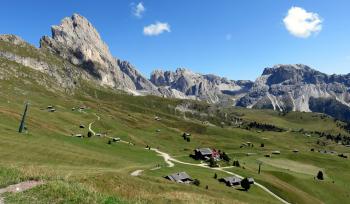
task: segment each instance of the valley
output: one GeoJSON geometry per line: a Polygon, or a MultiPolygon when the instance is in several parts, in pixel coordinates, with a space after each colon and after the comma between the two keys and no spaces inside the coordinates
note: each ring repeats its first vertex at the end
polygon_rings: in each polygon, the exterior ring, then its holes
{"type": "MultiPolygon", "coordinates": [[[[174,111],[180,104],[194,104],[188,108],[195,107],[205,113],[207,105],[201,102],[161,98],[153,96],[134,96],[100,87],[85,85],[77,93],[70,95],[61,90],[53,91],[42,86],[36,80],[39,72],[17,64],[12,64],[12,71],[17,74],[20,69],[24,76],[19,81],[12,77],[1,81],[0,119],[1,125],[0,141],[1,145],[1,187],[32,179],[46,181],[43,185],[24,192],[13,194],[5,194],[5,203],[32,202],[46,203],[46,201],[80,203],[125,203],[170,202],[183,203],[190,202],[210,203],[214,202],[225,203],[280,203],[280,201],[255,185],[247,192],[237,190],[228,187],[213,178],[215,172],[219,178],[235,174],[251,177],[275,194],[288,202],[321,203],[325,201],[329,203],[345,202],[349,195],[347,170],[350,164],[348,160],[334,154],[317,152],[317,150],[337,151],[339,153],[349,154],[350,148],[327,140],[311,133],[314,131],[347,134],[332,118],[315,113],[290,112],[285,115],[269,110],[252,110],[240,108],[228,108],[220,110],[230,114],[234,114],[243,120],[271,124],[284,129],[282,132],[266,131],[228,125],[220,125],[220,114],[211,114],[205,123],[195,113],[174,111]],[[232,160],[239,160],[241,167],[230,167],[231,163],[220,163],[226,170],[206,168],[186,163],[200,164],[188,156],[198,147],[209,147],[225,151],[232,160]],[[180,171],[184,171],[201,182],[199,186],[172,183],[162,177],[180,171]],[[29,131],[24,134],[17,133],[19,123],[25,100],[30,103],[26,125],[29,131]],[[171,155],[172,167],[155,152],[145,149],[146,145],[171,155]],[[318,170],[323,170],[326,176],[324,181],[314,180],[318,170]],[[87,137],[90,123],[93,132],[107,135],[87,137]],[[136,145],[119,142],[108,143],[111,136],[136,145]],[[182,137],[183,132],[191,132],[191,141],[187,142],[182,137]],[[263,156],[278,149],[282,153],[268,158],[263,156]],[[143,169],[139,176],[129,176],[133,171],[143,169]],[[300,169],[294,164],[292,169],[285,164],[289,161],[300,165],[300,169]],[[244,143],[254,143],[254,147],[239,147],[244,143]],[[262,172],[258,175],[258,161],[262,161],[262,172]],[[46,106],[55,106],[56,112],[47,111],[46,106]],[[82,111],[72,110],[73,107],[87,107],[82,111]],[[323,140],[327,145],[318,145],[317,140],[323,140]],[[83,138],[74,137],[75,134],[84,134],[83,138]],[[79,128],[79,124],[86,124],[84,129],[79,128]],[[310,132],[312,136],[305,136],[306,131],[310,132]],[[298,149],[299,153],[294,153],[293,149],[298,149]],[[295,131],[302,128],[305,132],[295,131]],[[338,196],[332,196],[335,190],[338,196]],[[259,147],[263,142],[265,147],[259,147]],[[155,120],[156,116],[162,120],[155,120]]],[[[1,64],[12,63],[3,59],[1,64]]],[[[49,76],[47,80],[55,83],[49,76]]]]}
{"type": "Polygon", "coordinates": [[[149,79],[143,77],[131,63],[115,58],[96,30],[86,18],[78,14],[72,16],[64,18],[60,24],[52,27],[52,37],[42,36],[39,49],[14,35],[0,35],[0,203],[168,203],[347,203],[350,196],[349,176],[350,136],[348,121],[349,101],[349,75],[326,75],[305,65],[279,65],[264,69],[262,76],[255,81],[241,80],[235,81],[209,74],[200,74],[181,68],[173,71],[155,70],[149,79]],[[244,188],[240,179],[240,185],[228,186],[221,179],[234,176],[239,179],[250,178],[249,188],[244,188]],[[29,104],[23,133],[17,133],[26,102],[29,104]],[[177,182],[167,179],[173,174],[187,177],[177,182]],[[210,154],[196,156],[203,149],[210,154]]]}

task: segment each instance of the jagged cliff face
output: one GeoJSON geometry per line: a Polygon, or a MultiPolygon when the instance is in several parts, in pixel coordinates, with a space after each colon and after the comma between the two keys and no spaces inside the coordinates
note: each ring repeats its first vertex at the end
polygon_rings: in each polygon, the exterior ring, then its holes
{"type": "Polygon", "coordinates": [[[281,111],[285,110],[302,111],[319,111],[320,107],[316,108],[315,103],[316,101],[334,99],[338,104],[342,104],[346,107],[350,107],[350,75],[328,75],[312,69],[307,66],[298,64],[296,65],[277,65],[272,68],[266,68],[261,76],[255,82],[251,90],[243,97],[239,101],[236,105],[252,108],[269,108],[281,111]]]}
{"type": "Polygon", "coordinates": [[[174,97],[198,99],[212,103],[221,103],[223,102],[231,104],[231,105],[235,103],[235,100],[239,98],[251,88],[252,82],[248,81],[235,81],[213,75],[203,75],[196,73],[194,73],[186,69],[179,68],[175,72],[167,71],[155,70],[151,75],[151,82],[161,88],[162,93],[170,97],[174,97]]]}
{"type": "Polygon", "coordinates": [[[157,96],[161,95],[157,87],[149,81],[149,80],[142,76],[142,74],[138,72],[138,70],[131,64],[127,61],[124,61],[117,59],[117,63],[123,73],[124,73],[130,78],[134,85],[137,91],[137,94],[146,95],[146,94],[159,95],[157,96]]]}
{"type": "MultiPolygon", "coordinates": [[[[69,92],[74,91],[80,79],[90,80],[88,76],[84,71],[79,70],[79,68],[66,61],[61,58],[47,52],[43,52],[43,51],[35,47],[24,41],[20,37],[13,35],[0,35],[0,60],[4,63],[0,65],[0,77],[3,77],[5,75],[6,71],[10,71],[11,67],[16,67],[16,64],[21,65],[46,74],[50,77],[54,78],[56,83],[53,89],[57,89],[66,90],[69,92]],[[12,66],[8,66],[9,62],[12,62],[12,66]]],[[[21,73],[17,73],[14,77],[19,78],[21,77],[21,73]]],[[[36,80],[39,82],[43,82],[45,80],[36,80]]],[[[41,85],[45,86],[45,82],[41,85]]],[[[11,70],[13,71],[16,69],[11,70]]]]}
{"type": "Polygon", "coordinates": [[[50,51],[60,56],[75,65],[83,68],[95,79],[102,85],[110,87],[124,90],[137,95],[141,93],[145,93],[159,95],[157,88],[139,73],[130,63],[121,61],[114,58],[110,52],[108,46],[103,41],[97,31],[87,19],[75,13],[72,17],[68,17],[63,19],[60,25],[52,26],[52,37],[44,36],[40,41],[40,47],[50,51]]]}

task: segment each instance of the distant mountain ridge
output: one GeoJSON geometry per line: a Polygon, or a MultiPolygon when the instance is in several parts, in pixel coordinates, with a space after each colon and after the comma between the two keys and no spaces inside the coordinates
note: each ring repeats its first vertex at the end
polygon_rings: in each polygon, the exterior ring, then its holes
{"type": "Polygon", "coordinates": [[[0,35],[0,57],[41,71],[57,79],[58,86],[67,89],[74,89],[79,78],[95,83],[100,86],[106,86],[113,89],[122,90],[134,95],[154,95],[164,97],[200,100],[225,106],[239,106],[249,108],[265,108],[280,111],[310,111],[326,113],[340,119],[350,121],[350,74],[344,75],[327,75],[302,64],[286,65],[276,65],[270,68],[265,68],[261,76],[253,82],[248,80],[231,80],[211,74],[199,74],[183,68],[179,68],[174,71],[154,70],[149,79],[141,75],[139,71],[129,62],[118,59],[113,56],[95,28],[86,18],[78,14],[73,14],[73,16],[64,18],[59,25],[52,26],[52,37],[45,36],[40,39],[40,49],[36,48],[25,42],[15,35],[0,35]],[[18,46],[28,51],[19,53],[18,46]],[[45,53],[52,53],[51,58],[45,53]],[[54,61],[60,63],[52,63],[54,61]]]}
{"type": "Polygon", "coordinates": [[[310,98],[318,98],[316,99],[330,98],[349,107],[350,105],[350,96],[349,92],[350,84],[350,75],[328,75],[315,70],[305,65],[297,64],[295,65],[277,65],[271,68],[266,68],[263,72],[262,76],[256,80],[252,88],[245,96],[241,98],[237,105],[245,107],[262,108],[271,108],[275,110],[300,111],[312,111],[309,102],[310,98]]]}
{"type": "MultiPolygon", "coordinates": [[[[240,97],[250,89],[253,83],[252,81],[244,80],[236,81],[210,74],[204,75],[193,72],[187,69],[182,68],[178,68],[175,72],[158,70],[153,71],[151,75],[151,82],[157,86],[165,88],[174,92],[180,92],[183,96],[195,99],[203,100],[212,103],[220,103],[224,101],[227,103],[234,104],[234,101],[240,97]]],[[[170,94],[168,97],[172,97],[170,94]]]]}

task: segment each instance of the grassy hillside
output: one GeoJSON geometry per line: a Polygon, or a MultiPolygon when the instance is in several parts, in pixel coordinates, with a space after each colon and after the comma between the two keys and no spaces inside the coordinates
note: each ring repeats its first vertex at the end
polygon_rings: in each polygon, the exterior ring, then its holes
{"type": "MultiPolygon", "coordinates": [[[[187,203],[277,203],[280,202],[256,186],[247,192],[227,187],[213,178],[215,172],[220,179],[228,174],[210,169],[175,163],[175,167],[168,167],[162,158],[152,151],[145,149],[147,145],[168,153],[180,161],[199,163],[188,156],[196,147],[209,147],[219,149],[226,152],[232,160],[239,160],[241,167],[226,168],[226,170],[254,178],[279,196],[292,203],[346,203],[350,195],[350,176],[347,172],[350,167],[350,160],[339,157],[335,154],[323,154],[316,150],[336,151],[348,155],[350,148],[332,142],[313,134],[307,136],[305,132],[321,131],[333,134],[348,134],[331,118],[313,113],[289,113],[282,115],[274,111],[216,107],[200,102],[160,98],[151,96],[137,97],[103,88],[81,81],[80,88],[72,95],[66,95],[64,90],[44,88],[42,81],[55,87],[55,81],[47,75],[15,63],[0,58],[0,69],[3,74],[0,83],[0,187],[31,179],[44,179],[46,184],[21,193],[5,195],[5,202],[10,203],[187,203]],[[163,176],[184,170],[191,176],[200,180],[200,186],[178,184],[165,180],[163,176]],[[259,129],[229,124],[238,118],[245,123],[253,122],[271,124],[283,129],[283,131],[263,131],[259,129]],[[109,138],[96,136],[80,138],[71,136],[77,134],[83,134],[87,136],[89,124],[93,122],[92,129],[98,133],[105,133],[111,137],[118,137],[133,144],[119,143],[108,144],[109,138]],[[17,131],[25,100],[30,102],[27,122],[28,132],[20,135],[17,131]],[[325,173],[325,181],[319,181],[314,179],[319,169],[325,173]],[[181,137],[184,131],[192,134],[190,143],[181,137]],[[270,158],[263,157],[275,150],[281,151],[281,155],[274,155],[270,158]],[[129,174],[136,170],[144,170],[140,176],[134,177],[129,174]],[[49,112],[46,106],[54,106],[57,112],[49,112]],[[86,110],[80,111],[71,109],[86,105],[86,110]],[[258,162],[262,162],[262,173],[258,174],[258,162]],[[250,141],[255,147],[240,146],[250,141]],[[190,105],[186,111],[180,108],[185,104],[190,105]],[[160,121],[155,120],[156,116],[161,117],[160,121]],[[81,123],[85,128],[78,128],[81,123]],[[159,165],[160,169],[152,170],[159,165]],[[299,152],[293,153],[296,148],[299,152]]],[[[221,166],[229,166],[233,163],[221,162],[221,166]]]]}

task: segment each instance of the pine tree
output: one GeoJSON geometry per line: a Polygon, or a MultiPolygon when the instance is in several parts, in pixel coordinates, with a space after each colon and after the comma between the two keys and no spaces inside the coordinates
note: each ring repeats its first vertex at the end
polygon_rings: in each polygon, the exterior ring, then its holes
{"type": "Polygon", "coordinates": [[[214,158],[212,156],[209,160],[209,166],[212,167],[217,167],[218,165],[214,158]]]}
{"type": "Polygon", "coordinates": [[[194,185],[199,186],[200,184],[200,180],[196,179],[193,181],[193,183],[194,185]]]}
{"type": "Polygon", "coordinates": [[[319,171],[317,175],[317,179],[322,180],[324,180],[323,173],[322,171],[319,171]]]}
{"type": "Polygon", "coordinates": [[[234,160],[236,161],[233,161],[233,166],[238,167],[240,167],[240,164],[238,160],[234,160]]]}
{"type": "Polygon", "coordinates": [[[92,137],[92,132],[90,130],[88,133],[88,137],[92,137]]]}
{"type": "Polygon", "coordinates": [[[223,160],[227,162],[229,162],[231,160],[228,155],[224,152],[223,152],[221,157],[222,157],[223,160]]]}
{"type": "Polygon", "coordinates": [[[250,188],[250,184],[248,178],[244,178],[241,182],[241,187],[246,191],[248,191],[250,188]]]}

